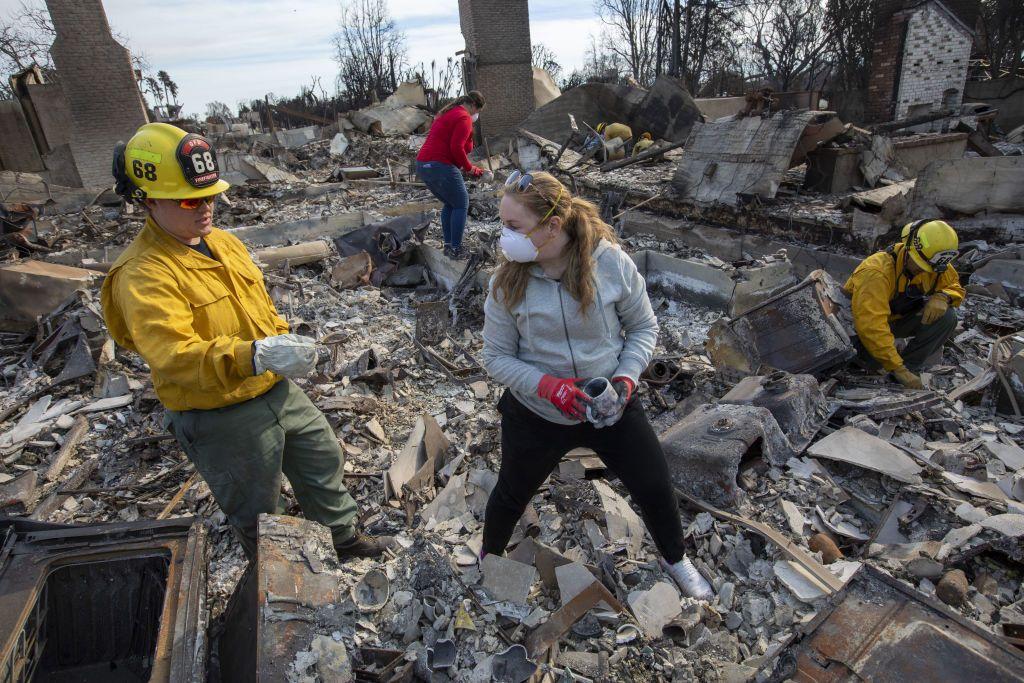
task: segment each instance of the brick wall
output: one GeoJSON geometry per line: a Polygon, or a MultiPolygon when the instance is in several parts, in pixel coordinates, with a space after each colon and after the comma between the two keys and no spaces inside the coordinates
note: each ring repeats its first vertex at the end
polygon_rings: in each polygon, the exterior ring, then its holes
{"type": "MultiPolygon", "coordinates": [[[[945,90],[956,88],[961,94],[973,38],[960,31],[953,38],[950,30],[955,30],[948,16],[932,2],[925,0],[876,0],[873,45],[866,99],[865,118],[868,123],[888,121],[904,115],[908,110],[923,108],[920,99],[942,86],[935,103],[941,107],[945,90]],[[928,30],[938,31],[929,36],[928,30]]],[[[979,12],[979,0],[948,0],[942,4],[969,27],[973,27],[979,12]]]]}
{"type": "Polygon", "coordinates": [[[475,59],[475,88],[481,91],[488,103],[480,116],[483,129],[488,136],[514,131],[534,109],[528,1],[524,0],[459,0],[460,22],[467,49],[475,59]]]}
{"type": "Polygon", "coordinates": [[[908,20],[897,96],[895,103],[895,119],[940,110],[958,110],[962,101],[973,38],[947,14],[931,2],[914,12],[908,20]]]}
{"type": "Polygon", "coordinates": [[[902,8],[903,0],[878,0],[875,6],[874,31],[869,80],[867,88],[867,102],[865,112],[865,121],[871,123],[889,121],[893,116],[897,77],[902,49],[905,24],[903,19],[894,19],[893,15],[902,8]]]}
{"type": "Polygon", "coordinates": [[[147,122],[146,112],[131,64],[129,52],[112,37],[101,0],[45,0],[56,30],[56,38],[50,50],[71,116],[71,151],[82,182],[87,186],[112,185],[111,161],[114,145],[120,140],[126,141],[138,127],[147,122]]]}

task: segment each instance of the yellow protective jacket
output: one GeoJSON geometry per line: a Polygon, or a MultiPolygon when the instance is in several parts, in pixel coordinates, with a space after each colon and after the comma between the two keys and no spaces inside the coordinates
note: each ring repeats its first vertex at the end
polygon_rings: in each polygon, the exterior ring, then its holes
{"type": "Polygon", "coordinates": [[[897,277],[897,273],[903,273],[905,255],[903,243],[897,243],[893,256],[885,251],[877,252],[861,262],[844,286],[844,290],[852,299],[852,310],[856,333],[867,351],[888,371],[903,367],[903,361],[895,347],[895,339],[890,327],[890,322],[901,317],[891,313],[890,301],[913,283],[927,294],[935,284],[934,293],[948,294],[952,306],[959,307],[965,296],[965,290],[961,285],[956,270],[951,266],[943,273],[937,276],[933,273],[920,273],[911,280],[904,276],[897,277]]]}
{"type": "Polygon", "coordinates": [[[635,143],[632,154],[634,157],[650,148],[654,145],[654,141],[642,138],[635,143]]]}
{"type": "Polygon", "coordinates": [[[269,371],[255,377],[252,361],[252,341],[288,332],[288,325],[277,313],[265,287],[262,274],[238,238],[216,228],[204,239],[217,260],[211,259],[174,239],[149,219],[141,232],[112,266],[102,285],[101,298],[105,321],[116,344],[140,354],[150,367],[155,392],[166,409],[177,411],[220,408],[261,395],[282,378],[269,371]]]}
{"type": "Polygon", "coordinates": [[[620,123],[610,123],[602,131],[606,140],[610,140],[617,137],[625,142],[632,138],[632,130],[628,125],[620,123]]]}

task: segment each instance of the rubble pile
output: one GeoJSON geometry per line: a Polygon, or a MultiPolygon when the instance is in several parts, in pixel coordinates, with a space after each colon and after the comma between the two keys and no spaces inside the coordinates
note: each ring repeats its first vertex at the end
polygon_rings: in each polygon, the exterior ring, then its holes
{"type": "MultiPolygon", "coordinates": [[[[927,389],[909,393],[843,364],[851,357],[849,318],[828,308],[837,298],[831,259],[858,253],[855,241],[839,240],[817,263],[792,233],[740,240],[737,248],[701,234],[713,228],[690,216],[674,236],[630,228],[627,202],[668,200],[685,148],[606,172],[585,160],[573,178],[598,197],[646,279],[661,329],[656,355],[637,390],[668,452],[691,556],[716,593],[709,603],[680,595],[619,481],[590,450],[571,451],[526,510],[506,556],[480,556],[484,511],[500,465],[499,387],[480,367],[483,287],[494,263],[495,188],[473,185],[466,260],[443,258],[431,213],[438,205],[411,173],[422,136],[371,134],[344,127],[285,145],[236,138],[235,150],[252,174],[230,190],[216,221],[248,243],[263,268],[270,295],[294,332],[316,338],[324,350],[314,376],[297,382],[329,419],[346,455],[346,483],[360,506],[360,524],[370,533],[397,536],[385,559],[338,562],[318,525],[281,515],[260,518],[261,555],[248,566],[208,488],[163,426],[161,410],[142,359],[116,348],[105,332],[96,295],[102,273],[143,224],[137,210],[94,202],[71,212],[49,214],[41,197],[11,231],[15,209],[4,204],[5,232],[26,238],[6,241],[4,269],[32,260],[47,268],[0,282],[13,302],[44,290],[0,336],[0,502],[5,514],[53,524],[139,523],[194,515],[209,531],[206,600],[225,678],[237,624],[251,618],[261,641],[275,646],[273,667],[289,680],[528,680],[750,680],[785,674],[788,659],[864,576],[883,576],[995,648],[1008,648],[1024,627],[1021,542],[1024,528],[1024,313],[1019,282],[1003,273],[1020,262],[1017,248],[983,240],[963,243],[962,272],[971,277],[958,332],[923,378],[927,389]],[[835,349],[808,345],[776,356],[762,347],[769,312],[772,335],[792,335],[797,317],[830,333],[835,349]],[[735,334],[746,355],[731,354],[725,334],[735,334]],[[281,585],[304,586],[299,596],[275,592],[281,585]],[[804,295],[821,306],[791,304],[804,295]],[[244,597],[250,584],[264,602],[244,597]]],[[[551,162],[559,148],[525,131],[525,141],[493,156],[497,172],[530,155],[551,162]]],[[[817,220],[834,226],[845,210],[817,193],[799,205],[817,220]]],[[[801,193],[803,167],[783,167],[782,187],[801,193]]],[[[800,214],[784,197],[765,204],[766,215],[800,214]]],[[[848,130],[829,139],[834,149],[857,144],[848,130]]],[[[286,484],[287,515],[302,516],[286,484]]],[[[580,156],[569,149],[558,163],[567,170],[580,156]]]]}

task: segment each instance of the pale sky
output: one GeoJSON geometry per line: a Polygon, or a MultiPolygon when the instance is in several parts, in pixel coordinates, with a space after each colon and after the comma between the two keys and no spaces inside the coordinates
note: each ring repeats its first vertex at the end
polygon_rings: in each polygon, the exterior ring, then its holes
{"type": "MultiPolygon", "coordinates": [[[[220,100],[234,109],[239,101],[261,98],[268,93],[287,96],[297,94],[301,85],[312,83],[312,76],[320,76],[321,84],[332,94],[337,67],[333,59],[332,35],[337,31],[340,18],[339,0],[233,0],[224,3],[205,0],[102,0],[113,29],[128,38],[130,49],[143,51],[155,71],[165,69],[179,86],[179,100],[184,102],[186,113],[203,112],[208,101],[220,100]]],[[[465,47],[458,23],[457,0],[389,0],[392,16],[406,35],[411,64],[443,62],[465,47]]],[[[566,73],[581,65],[591,36],[601,30],[590,0],[531,0],[531,42],[542,42],[556,53],[566,73]]],[[[22,0],[0,0],[0,13],[7,16],[19,6],[22,0]]]]}

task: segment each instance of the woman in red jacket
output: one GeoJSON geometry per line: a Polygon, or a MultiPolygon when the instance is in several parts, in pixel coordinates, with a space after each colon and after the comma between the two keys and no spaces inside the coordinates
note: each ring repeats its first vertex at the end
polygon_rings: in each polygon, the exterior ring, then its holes
{"type": "Polygon", "coordinates": [[[472,135],[474,122],[485,105],[483,97],[480,92],[474,90],[456,99],[441,110],[433,122],[426,139],[417,156],[417,175],[443,204],[441,218],[445,256],[460,258],[462,240],[468,213],[469,197],[461,172],[464,171],[476,179],[484,175],[484,170],[470,163],[467,155],[473,148],[472,135]]]}

